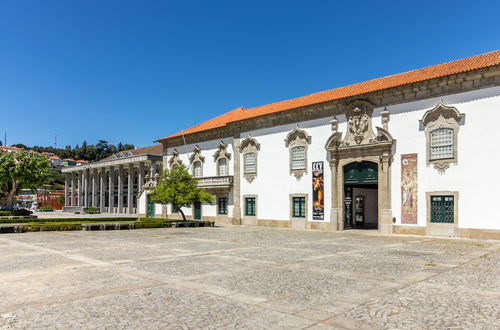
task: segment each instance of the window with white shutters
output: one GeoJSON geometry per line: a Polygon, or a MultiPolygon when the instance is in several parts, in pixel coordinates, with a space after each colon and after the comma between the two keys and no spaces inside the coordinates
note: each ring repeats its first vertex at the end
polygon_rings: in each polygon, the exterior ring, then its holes
{"type": "Polygon", "coordinates": [[[248,153],[247,152],[244,156],[244,173],[247,174],[252,174],[257,172],[256,163],[256,153],[252,152],[248,153]]]}
{"type": "Polygon", "coordinates": [[[306,158],[305,156],[306,148],[301,146],[297,146],[297,147],[292,148],[291,153],[292,158],[291,163],[291,169],[294,170],[302,170],[306,168],[306,158]]]}
{"type": "Polygon", "coordinates": [[[202,165],[200,161],[197,161],[193,163],[193,173],[195,178],[199,178],[202,177],[202,165]]]}
{"type": "Polygon", "coordinates": [[[453,129],[447,128],[441,128],[435,130],[430,133],[430,160],[442,159],[453,158],[453,138],[454,134],[453,129]]]}
{"type": "Polygon", "coordinates": [[[227,160],[226,158],[222,158],[218,160],[219,174],[219,176],[226,176],[228,175],[228,171],[227,160]]]}

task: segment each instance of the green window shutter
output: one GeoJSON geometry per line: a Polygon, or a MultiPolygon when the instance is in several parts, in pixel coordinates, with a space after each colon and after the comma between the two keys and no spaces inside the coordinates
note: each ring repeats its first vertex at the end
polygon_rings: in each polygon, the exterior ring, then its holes
{"type": "Polygon", "coordinates": [[[219,198],[219,214],[227,214],[227,198],[219,198]]]}
{"type": "Polygon", "coordinates": [[[304,218],[305,216],[305,197],[293,197],[293,217],[304,218]]]}
{"type": "Polygon", "coordinates": [[[245,201],[245,215],[248,216],[255,216],[256,212],[255,211],[255,198],[246,198],[245,201]]]}
{"type": "Polygon", "coordinates": [[[431,223],[454,223],[454,196],[448,195],[433,195],[429,198],[431,198],[431,223]]]}

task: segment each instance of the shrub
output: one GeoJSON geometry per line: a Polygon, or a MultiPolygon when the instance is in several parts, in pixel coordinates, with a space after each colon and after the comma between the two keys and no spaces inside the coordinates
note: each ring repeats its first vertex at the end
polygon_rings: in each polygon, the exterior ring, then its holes
{"type": "Polygon", "coordinates": [[[81,224],[70,224],[72,223],[64,224],[56,224],[43,223],[39,224],[31,224],[26,226],[29,232],[30,231],[63,231],[76,230],[80,230],[82,229],[81,224]]]}
{"type": "Polygon", "coordinates": [[[84,213],[91,214],[96,214],[100,213],[100,210],[98,208],[94,207],[89,207],[84,209],[84,213]]]}
{"type": "Polygon", "coordinates": [[[42,206],[37,210],[44,212],[48,212],[53,211],[53,208],[50,206],[42,206]]]}
{"type": "Polygon", "coordinates": [[[30,211],[26,209],[19,209],[17,210],[4,210],[0,211],[0,216],[27,216],[32,214],[32,211],[30,211]]]}

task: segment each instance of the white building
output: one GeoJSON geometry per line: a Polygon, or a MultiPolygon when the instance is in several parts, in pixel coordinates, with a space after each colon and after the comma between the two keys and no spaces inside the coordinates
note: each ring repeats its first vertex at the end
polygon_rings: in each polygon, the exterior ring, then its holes
{"type": "MultiPolygon", "coordinates": [[[[241,107],[184,131],[158,140],[163,146],[163,169],[181,163],[189,166],[200,185],[216,196],[215,205],[195,204],[183,212],[190,217],[225,223],[327,230],[344,230],[350,228],[377,228],[380,232],[487,238],[500,238],[500,219],[496,212],[491,211],[499,196],[496,187],[500,186],[500,176],[486,174],[486,169],[494,169],[500,160],[500,146],[497,142],[496,130],[500,122],[500,50],[481,55],[249,109],[241,107]]],[[[170,207],[148,204],[146,188],[139,197],[138,210],[139,215],[155,214],[174,218],[178,216],[170,207]]]]}

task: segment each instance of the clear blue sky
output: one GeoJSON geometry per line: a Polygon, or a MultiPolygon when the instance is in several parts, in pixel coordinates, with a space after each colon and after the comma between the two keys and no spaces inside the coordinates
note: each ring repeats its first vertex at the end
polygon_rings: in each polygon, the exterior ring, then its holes
{"type": "Polygon", "coordinates": [[[7,130],[9,144],[53,145],[54,133],[58,133],[58,146],[74,145],[84,140],[93,143],[100,139],[146,146],[156,139],[189,127],[239,106],[251,107],[469,56],[500,48],[500,1],[292,1],[236,1],[58,0],[0,0],[0,141],[7,130]]]}

